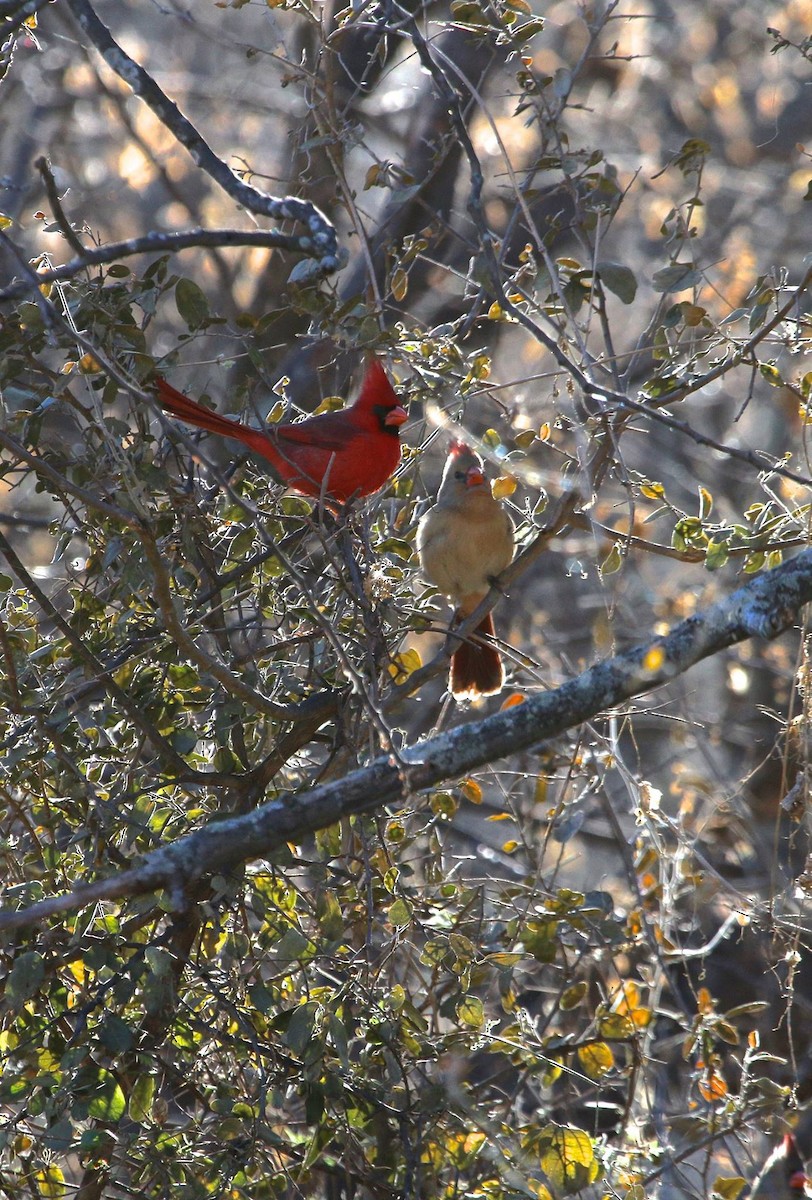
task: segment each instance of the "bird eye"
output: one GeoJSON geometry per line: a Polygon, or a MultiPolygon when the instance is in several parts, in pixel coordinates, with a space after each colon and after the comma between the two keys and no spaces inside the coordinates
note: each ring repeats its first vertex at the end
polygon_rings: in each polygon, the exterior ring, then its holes
{"type": "Polygon", "coordinates": [[[455,471],[455,478],[459,480],[466,480],[467,476],[467,471],[455,471]]]}

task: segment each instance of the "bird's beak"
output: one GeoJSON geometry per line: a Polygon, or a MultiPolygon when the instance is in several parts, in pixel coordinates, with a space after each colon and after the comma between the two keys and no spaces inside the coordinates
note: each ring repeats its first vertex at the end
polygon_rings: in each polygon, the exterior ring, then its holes
{"type": "Polygon", "coordinates": [[[399,427],[405,423],[408,419],[408,413],[402,406],[398,405],[389,410],[384,419],[384,425],[387,426],[399,427]]]}
{"type": "Polygon", "coordinates": [[[466,487],[471,488],[481,486],[486,483],[486,478],[482,470],[473,466],[467,473],[465,481],[466,487]]]}

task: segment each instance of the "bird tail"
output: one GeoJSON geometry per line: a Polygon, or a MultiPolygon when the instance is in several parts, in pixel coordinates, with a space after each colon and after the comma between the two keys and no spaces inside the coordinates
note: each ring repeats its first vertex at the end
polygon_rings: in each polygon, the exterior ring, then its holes
{"type": "Polygon", "coordinates": [[[456,697],[475,697],[493,694],[501,690],[504,683],[504,670],[499,653],[493,644],[485,639],[493,639],[495,632],[491,613],[487,613],[475,630],[466,640],[461,642],[452,657],[450,671],[450,691],[456,697]]]}
{"type": "Polygon", "coordinates": [[[161,377],[156,377],[156,384],[159,403],[164,410],[173,416],[188,423],[214,433],[230,437],[240,437],[243,428],[240,423],[204,407],[181,393],[161,377]]]}

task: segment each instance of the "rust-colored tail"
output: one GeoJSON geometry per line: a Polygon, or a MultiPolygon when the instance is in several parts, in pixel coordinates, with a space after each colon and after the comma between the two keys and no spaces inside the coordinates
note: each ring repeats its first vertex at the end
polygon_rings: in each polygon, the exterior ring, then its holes
{"type": "Polygon", "coordinates": [[[495,637],[492,615],[488,612],[468,640],[460,643],[451,660],[449,683],[452,694],[457,697],[488,695],[498,692],[504,684],[504,672],[500,656],[495,647],[483,639],[495,637]]]}

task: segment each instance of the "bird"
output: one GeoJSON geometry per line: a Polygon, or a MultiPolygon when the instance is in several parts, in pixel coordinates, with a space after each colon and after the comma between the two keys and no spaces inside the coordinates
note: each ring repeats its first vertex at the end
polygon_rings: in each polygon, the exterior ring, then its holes
{"type": "Polygon", "coordinates": [[[812,1196],[809,1177],[805,1174],[805,1167],[794,1136],[790,1133],[786,1133],[781,1141],[768,1158],[758,1176],[753,1182],[749,1200],[783,1200],[800,1200],[804,1197],[812,1196]]]}
{"type": "MultiPolygon", "coordinates": [[[[417,549],[423,576],[455,604],[453,624],[459,623],[472,613],[488,592],[493,581],[512,561],[514,549],[514,526],[504,507],[493,495],[479,456],[461,441],[454,441],[450,448],[436,502],[421,518],[417,532],[417,549]]],[[[469,637],[459,643],[452,656],[449,675],[449,688],[455,698],[486,696],[498,692],[504,684],[504,671],[499,652],[493,644],[494,630],[492,615],[488,613],[469,637]]]]}
{"type": "Polygon", "coordinates": [[[283,422],[258,429],[208,409],[181,393],[160,376],[156,380],[158,402],[167,413],[189,424],[241,442],[269,462],[276,476],[286,485],[301,494],[320,499],[333,508],[378,491],[394,473],[400,461],[400,428],[408,418],[380,361],[372,355],[368,362],[360,392],[355,402],[339,411],[312,416],[299,422],[283,422]]]}

